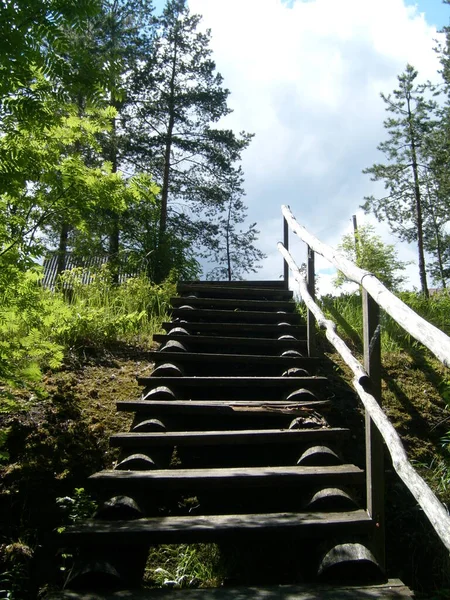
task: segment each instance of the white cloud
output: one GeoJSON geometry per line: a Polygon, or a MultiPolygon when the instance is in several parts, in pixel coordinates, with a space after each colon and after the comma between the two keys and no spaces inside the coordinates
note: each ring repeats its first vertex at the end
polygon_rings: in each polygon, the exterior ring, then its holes
{"type": "MultiPolygon", "coordinates": [[[[212,29],[212,47],[218,70],[224,75],[226,85],[231,91],[229,102],[234,111],[223,123],[237,131],[245,130],[256,134],[243,159],[250,221],[258,221],[261,249],[269,255],[258,277],[277,279],[283,271],[275,243],[281,238],[281,204],[289,204],[298,220],[326,243],[336,246],[365,196],[374,192],[373,184],[360,171],[378,160],[376,147],[385,136],[383,125],[385,110],[379,92],[390,93],[397,85],[397,77],[409,62],[418,68],[420,80],[437,79],[438,59],[433,49],[438,34],[412,6],[407,7],[402,0],[295,0],[290,8],[280,0],[189,0],[191,11],[203,15],[203,24],[212,29]]],[[[401,259],[415,251],[402,245],[401,259]]],[[[297,263],[305,260],[296,255],[297,263]]],[[[386,232],[377,224],[377,231],[386,232]]],[[[412,283],[419,284],[415,275],[412,283]]],[[[324,281],[331,277],[322,275],[324,281]]]]}

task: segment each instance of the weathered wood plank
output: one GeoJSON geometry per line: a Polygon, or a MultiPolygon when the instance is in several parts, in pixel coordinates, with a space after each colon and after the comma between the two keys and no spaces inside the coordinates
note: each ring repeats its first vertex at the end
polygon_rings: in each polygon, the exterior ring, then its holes
{"type": "MultiPolygon", "coordinates": [[[[305,325],[281,324],[238,323],[217,323],[183,322],[174,321],[162,323],[162,326],[167,332],[176,327],[182,327],[187,330],[190,334],[201,334],[208,333],[209,335],[218,333],[222,335],[229,336],[237,334],[248,334],[252,337],[265,338],[277,338],[281,335],[290,334],[300,339],[306,339],[307,330],[305,325]]],[[[279,322],[283,323],[283,315],[280,315],[279,322]]]]}
{"type": "Polygon", "coordinates": [[[234,298],[206,298],[202,297],[198,298],[186,297],[172,297],[170,300],[171,305],[175,307],[179,307],[184,305],[188,305],[197,308],[210,308],[236,310],[240,310],[245,313],[247,310],[252,311],[262,311],[266,312],[273,311],[285,311],[292,314],[296,308],[294,301],[274,300],[240,299],[234,298]]]}
{"type": "Polygon", "coordinates": [[[287,466],[265,467],[246,467],[199,469],[176,469],[145,471],[126,471],[104,470],[96,473],[88,478],[90,487],[104,490],[107,486],[116,489],[122,488],[129,491],[143,487],[147,490],[165,490],[163,491],[186,489],[205,490],[237,488],[295,487],[300,485],[313,484],[328,485],[359,484],[364,481],[364,472],[356,466],[344,464],[331,466],[287,466]]]}
{"type": "Polygon", "coordinates": [[[283,289],[284,287],[284,282],[280,280],[236,280],[232,281],[222,280],[205,280],[201,281],[189,280],[184,280],[184,284],[203,286],[203,285],[212,286],[235,288],[249,287],[283,289]]]}
{"type": "Polygon", "coordinates": [[[407,599],[413,597],[413,592],[399,580],[395,579],[380,585],[356,586],[328,585],[318,585],[310,584],[298,585],[266,586],[205,588],[180,590],[168,589],[155,589],[109,592],[79,592],[67,591],[55,592],[49,596],[47,600],[130,600],[131,597],[135,600],[363,600],[378,600],[407,599]]]}
{"type": "Polygon", "coordinates": [[[224,322],[242,322],[244,313],[246,322],[267,323],[277,323],[281,320],[293,324],[302,324],[303,320],[300,314],[296,313],[285,313],[258,311],[241,311],[227,310],[202,309],[192,309],[172,308],[170,311],[173,317],[189,320],[201,321],[224,322]]]}
{"type": "Polygon", "coordinates": [[[319,428],[312,429],[291,429],[243,430],[207,431],[200,431],[136,433],[132,432],[112,435],[110,439],[110,445],[114,447],[157,446],[171,445],[184,446],[232,445],[271,444],[288,444],[313,441],[334,439],[348,435],[349,430],[344,428],[319,428]]]}
{"type": "MultiPolygon", "coordinates": [[[[263,386],[265,388],[276,388],[280,390],[304,388],[317,390],[324,386],[328,381],[326,377],[316,376],[309,377],[182,377],[182,386],[187,388],[198,387],[207,387],[224,388],[249,387],[254,388],[263,386]]],[[[170,387],[180,385],[180,378],[174,377],[163,377],[153,378],[150,376],[138,376],[137,381],[139,385],[144,386],[154,385],[170,387]]]]}
{"type": "Polygon", "coordinates": [[[245,299],[270,300],[276,299],[281,300],[289,300],[294,296],[292,291],[282,289],[247,286],[238,287],[238,285],[232,287],[228,286],[221,286],[220,284],[210,285],[206,283],[200,284],[196,284],[178,283],[177,287],[177,291],[179,295],[192,294],[197,294],[199,293],[203,295],[210,294],[215,297],[232,298],[236,297],[245,299]]]}
{"type": "Polygon", "coordinates": [[[281,356],[253,354],[221,354],[197,352],[176,352],[154,351],[146,354],[146,359],[158,364],[165,363],[170,363],[185,367],[184,375],[193,374],[197,375],[199,370],[203,372],[207,370],[207,375],[234,375],[245,372],[252,375],[261,374],[279,376],[286,370],[297,367],[305,369],[308,373],[312,373],[316,370],[318,362],[305,357],[281,356]]]}
{"type": "Polygon", "coordinates": [[[65,545],[114,543],[131,544],[144,540],[149,543],[178,543],[200,541],[205,542],[219,539],[225,535],[245,534],[246,538],[251,535],[283,534],[287,533],[301,537],[331,536],[337,533],[353,534],[371,531],[373,524],[365,511],[358,510],[349,512],[329,513],[274,513],[202,516],[148,518],[129,521],[101,522],[92,520],[68,527],[61,536],[61,542],[65,545]]]}
{"type": "Polygon", "coordinates": [[[211,401],[194,401],[190,400],[186,401],[142,401],[119,401],[116,403],[118,411],[131,412],[150,412],[156,415],[168,415],[172,414],[177,415],[184,414],[199,415],[203,414],[226,415],[231,415],[234,413],[249,413],[261,415],[280,414],[296,415],[307,414],[309,410],[321,409],[330,406],[330,401],[309,401],[299,402],[271,401],[235,401],[231,400],[211,401]]]}
{"type": "Polygon", "coordinates": [[[159,343],[165,343],[171,340],[177,341],[188,347],[196,348],[201,347],[217,349],[220,348],[231,348],[233,351],[242,348],[257,348],[259,352],[279,352],[288,349],[306,350],[307,346],[306,340],[286,339],[281,340],[268,338],[227,337],[210,335],[212,336],[198,335],[192,336],[168,334],[153,334],[153,340],[159,343]]]}

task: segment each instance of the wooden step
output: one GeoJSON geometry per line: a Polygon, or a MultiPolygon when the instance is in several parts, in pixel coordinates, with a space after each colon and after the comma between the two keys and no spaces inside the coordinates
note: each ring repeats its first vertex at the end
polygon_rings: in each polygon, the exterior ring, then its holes
{"type": "Polygon", "coordinates": [[[211,401],[185,401],[179,400],[165,401],[161,400],[147,401],[141,400],[139,401],[120,401],[116,402],[118,411],[129,412],[151,413],[156,416],[173,415],[206,415],[229,416],[235,414],[263,415],[267,416],[285,414],[295,416],[307,414],[307,408],[321,409],[330,406],[330,401],[309,401],[299,402],[269,401],[235,401],[231,400],[211,401]]]}
{"type": "MultiPolygon", "coordinates": [[[[242,322],[244,311],[203,309],[172,308],[170,311],[173,317],[189,321],[214,322],[226,323],[231,322],[242,322]]],[[[281,312],[251,311],[249,310],[245,312],[245,321],[248,323],[268,323],[275,324],[281,322],[286,322],[291,324],[300,325],[304,322],[301,315],[297,313],[279,311],[281,312]]]]}
{"type": "Polygon", "coordinates": [[[180,307],[186,305],[199,309],[199,308],[241,311],[244,313],[247,311],[259,311],[270,312],[283,311],[289,313],[294,313],[296,309],[296,304],[291,301],[271,301],[267,300],[224,298],[202,298],[180,297],[171,297],[170,302],[173,307],[180,307]]]}
{"type": "Polygon", "coordinates": [[[165,344],[171,340],[179,341],[187,349],[197,349],[201,352],[211,351],[212,352],[223,352],[233,354],[247,354],[248,350],[253,348],[258,351],[258,354],[268,354],[279,355],[283,352],[289,350],[296,350],[305,354],[307,349],[307,344],[306,340],[301,340],[285,339],[279,340],[264,338],[231,337],[211,336],[206,336],[202,335],[190,336],[168,333],[170,334],[153,334],[153,340],[161,344],[165,344]]]}
{"type": "MultiPolygon", "coordinates": [[[[214,335],[219,334],[227,337],[234,336],[243,337],[245,334],[253,338],[273,338],[277,339],[280,335],[292,335],[300,339],[306,339],[307,330],[305,325],[277,324],[237,323],[212,323],[191,322],[183,320],[173,320],[175,321],[162,323],[162,327],[169,332],[175,328],[181,327],[186,330],[190,334],[203,334],[214,335]]],[[[280,319],[281,324],[284,319],[280,319]]]]}
{"type": "Polygon", "coordinates": [[[279,376],[289,369],[296,368],[302,368],[313,374],[316,370],[319,361],[305,357],[291,357],[245,354],[215,354],[209,353],[175,352],[154,351],[146,354],[147,359],[159,364],[168,363],[183,367],[185,375],[207,374],[210,376],[227,374],[231,376],[244,373],[258,375],[260,370],[267,376],[279,376]]]}
{"type": "MultiPolygon", "coordinates": [[[[170,388],[180,386],[188,388],[227,389],[246,388],[275,389],[281,392],[289,391],[304,388],[310,390],[315,390],[320,389],[329,382],[326,377],[319,376],[303,377],[181,377],[165,377],[137,376],[138,385],[146,387],[166,386],[170,388]]],[[[286,400],[283,398],[274,398],[274,400],[286,400]]]]}
{"type": "Polygon", "coordinates": [[[316,428],[312,429],[278,429],[256,430],[239,430],[191,432],[193,431],[154,433],[123,433],[110,436],[110,446],[128,448],[132,447],[181,446],[210,446],[276,444],[286,444],[305,443],[320,440],[322,444],[340,437],[348,436],[350,430],[343,428],[316,428]]]}
{"type": "Polygon", "coordinates": [[[190,491],[194,490],[198,492],[204,490],[209,492],[215,490],[249,488],[269,488],[276,489],[284,487],[296,487],[310,485],[332,486],[361,484],[364,480],[364,471],[353,465],[344,464],[332,466],[278,466],[256,467],[215,468],[207,469],[175,469],[144,471],[103,470],[89,477],[88,482],[91,489],[99,490],[114,489],[114,493],[131,493],[136,490],[154,491],[158,490],[166,492],[177,490],[190,491]]]}
{"type": "Polygon", "coordinates": [[[208,285],[207,283],[195,284],[178,283],[177,288],[177,292],[180,296],[184,296],[194,294],[198,294],[202,297],[233,298],[249,299],[253,298],[259,300],[291,300],[293,297],[293,292],[286,289],[276,288],[241,286],[226,286],[218,284],[214,285],[208,285]]]}
{"type": "Polygon", "coordinates": [[[286,535],[302,538],[329,537],[339,534],[352,535],[371,532],[374,526],[373,522],[364,510],[334,513],[272,513],[225,515],[174,517],[161,517],[111,522],[94,520],[68,526],[60,536],[61,546],[86,545],[121,544],[125,547],[137,543],[159,544],[207,542],[212,542],[229,537],[234,538],[238,535],[244,535],[247,541],[249,536],[286,535]]]}
{"type": "Polygon", "coordinates": [[[275,586],[251,586],[187,589],[180,590],[174,589],[157,589],[127,590],[115,592],[100,592],[90,593],[88,597],[85,592],[66,591],[53,592],[45,600],[123,600],[127,599],[140,600],[363,600],[398,600],[414,598],[414,593],[398,579],[389,579],[386,583],[374,585],[312,584],[299,584],[275,586]]]}
{"type": "Polygon", "coordinates": [[[232,288],[235,287],[248,287],[282,289],[286,289],[285,282],[281,280],[244,280],[226,281],[220,280],[188,281],[184,281],[181,283],[188,285],[228,287],[232,288]]]}

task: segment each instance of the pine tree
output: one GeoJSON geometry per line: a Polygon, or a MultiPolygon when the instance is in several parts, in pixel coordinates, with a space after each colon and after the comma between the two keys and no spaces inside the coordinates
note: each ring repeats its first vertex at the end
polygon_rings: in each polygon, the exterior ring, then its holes
{"type": "Polygon", "coordinates": [[[256,228],[256,223],[251,223],[246,230],[237,229],[246,219],[246,208],[241,197],[244,195],[242,170],[238,168],[232,176],[228,176],[223,186],[228,195],[223,212],[218,221],[214,247],[212,253],[213,259],[217,266],[208,273],[207,279],[211,280],[215,279],[232,281],[233,280],[243,280],[243,274],[256,273],[261,266],[257,263],[266,257],[254,244],[258,237],[259,233],[256,228]]]}
{"type": "Polygon", "coordinates": [[[417,243],[419,273],[422,293],[428,297],[428,291],[425,258],[425,244],[424,235],[425,223],[429,216],[426,210],[426,204],[432,201],[427,196],[425,177],[430,172],[425,153],[425,141],[435,125],[433,115],[436,105],[434,101],[425,99],[425,86],[415,84],[418,73],[411,65],[407,65],[405,72],[398,77],[399,87],[392,95],[381,95],[388,112],[395,116],[385,120],[384,125],[388,133],[388,139],[377,147],[387,158],[387,164],[375,164],[362,172],[371,175],[372,181],[383,181],[388,194],[382,198],[366,197],[363,207],[366,212],[372,211],[379,220],[386,220],[394,234],[404,241],[417,243]]]}
{"type": "Polygon", "coordinates": [[[252,137],[244,132],[237,136],[231,131],[213,126],[231,111],[227,105],[228,90],[223,87],[223,78],[216,72],[209,45],[211,33],[198,31],[201,16],[190,14],[186,0],[168,0],[164,11],[157,21],[157,31],[151,56],[142,66],[139,74],[134,81],[135,90],[140,96],[129,116],[130,151],[135,167],[148,169],[161,187],[158,241],[159,268],[157,274],[159,280],[167,274],[170,240],[179,237],[195,239],[197,244],[206,247],[213,245],[215,231],[210,222],[215,214],[223,208],[226,198],[220,187],[228,172],[232,176],[233,166],[252,137]],[[177,229],[181,221],[182,229],[177,229]]]}

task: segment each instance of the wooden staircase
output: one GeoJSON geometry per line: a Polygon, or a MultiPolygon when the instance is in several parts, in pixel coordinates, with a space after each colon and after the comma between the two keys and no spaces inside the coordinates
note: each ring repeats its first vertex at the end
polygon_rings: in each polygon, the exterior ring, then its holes
{"type": "MultiPolygon", "coordinates": [[[[120,460],[115,469],[92,474],[88,484],[102,505],[92,520],[66,528],[59,545],[77,550],[77,560],[68,587],[74,589],[133,589],[140,584],[150,545],[202,542],[216,542],[227,548],[265,549],[265,559],[256,570],[238,583],[253,584],[258,591],[263,584],[302,583],[295,596],[283,595],[280,587],[272,598],[356,597],[363,584],[373,598],[410,597],[410,592],[398,582],[387,582],[370,549],[375,525],[365,509],[365,472],[358,467],[346,462],[341,450],[350,433],[346,428],[329,426],[326,415],[330,404],[327,379],[316,375],[320,360],[307,356],[306,328],[291,295],[282,282],[195,282],[178,284],[178,297],[172,299],[172,322],[163,324],[166,334],[154,336],[161,349],[151,354],[156,366],[151,375],[138,377],[143,388],[142,399],[118,403],[118,410],[134,413],[131,431],[111,437],[111,445],[120,448],[120,460]],[[280,573],[270,566],[284,561],[293,567],[280,573]],[[357,587],[344,587],[357,595],[339,595],[343,582],[357,587]],[[323,584],[335,582],[326,592],[323,584]]],[[[149,590],[130,595],[91,596],[97,598],[129,597],[152,598],[164,593],[149,590]]],[[[85,598],[76,591],[64,591],[51,598],[85,598]]],[[[211,592],[211,597],[238,597],[221,592],[211,592]]]]}

